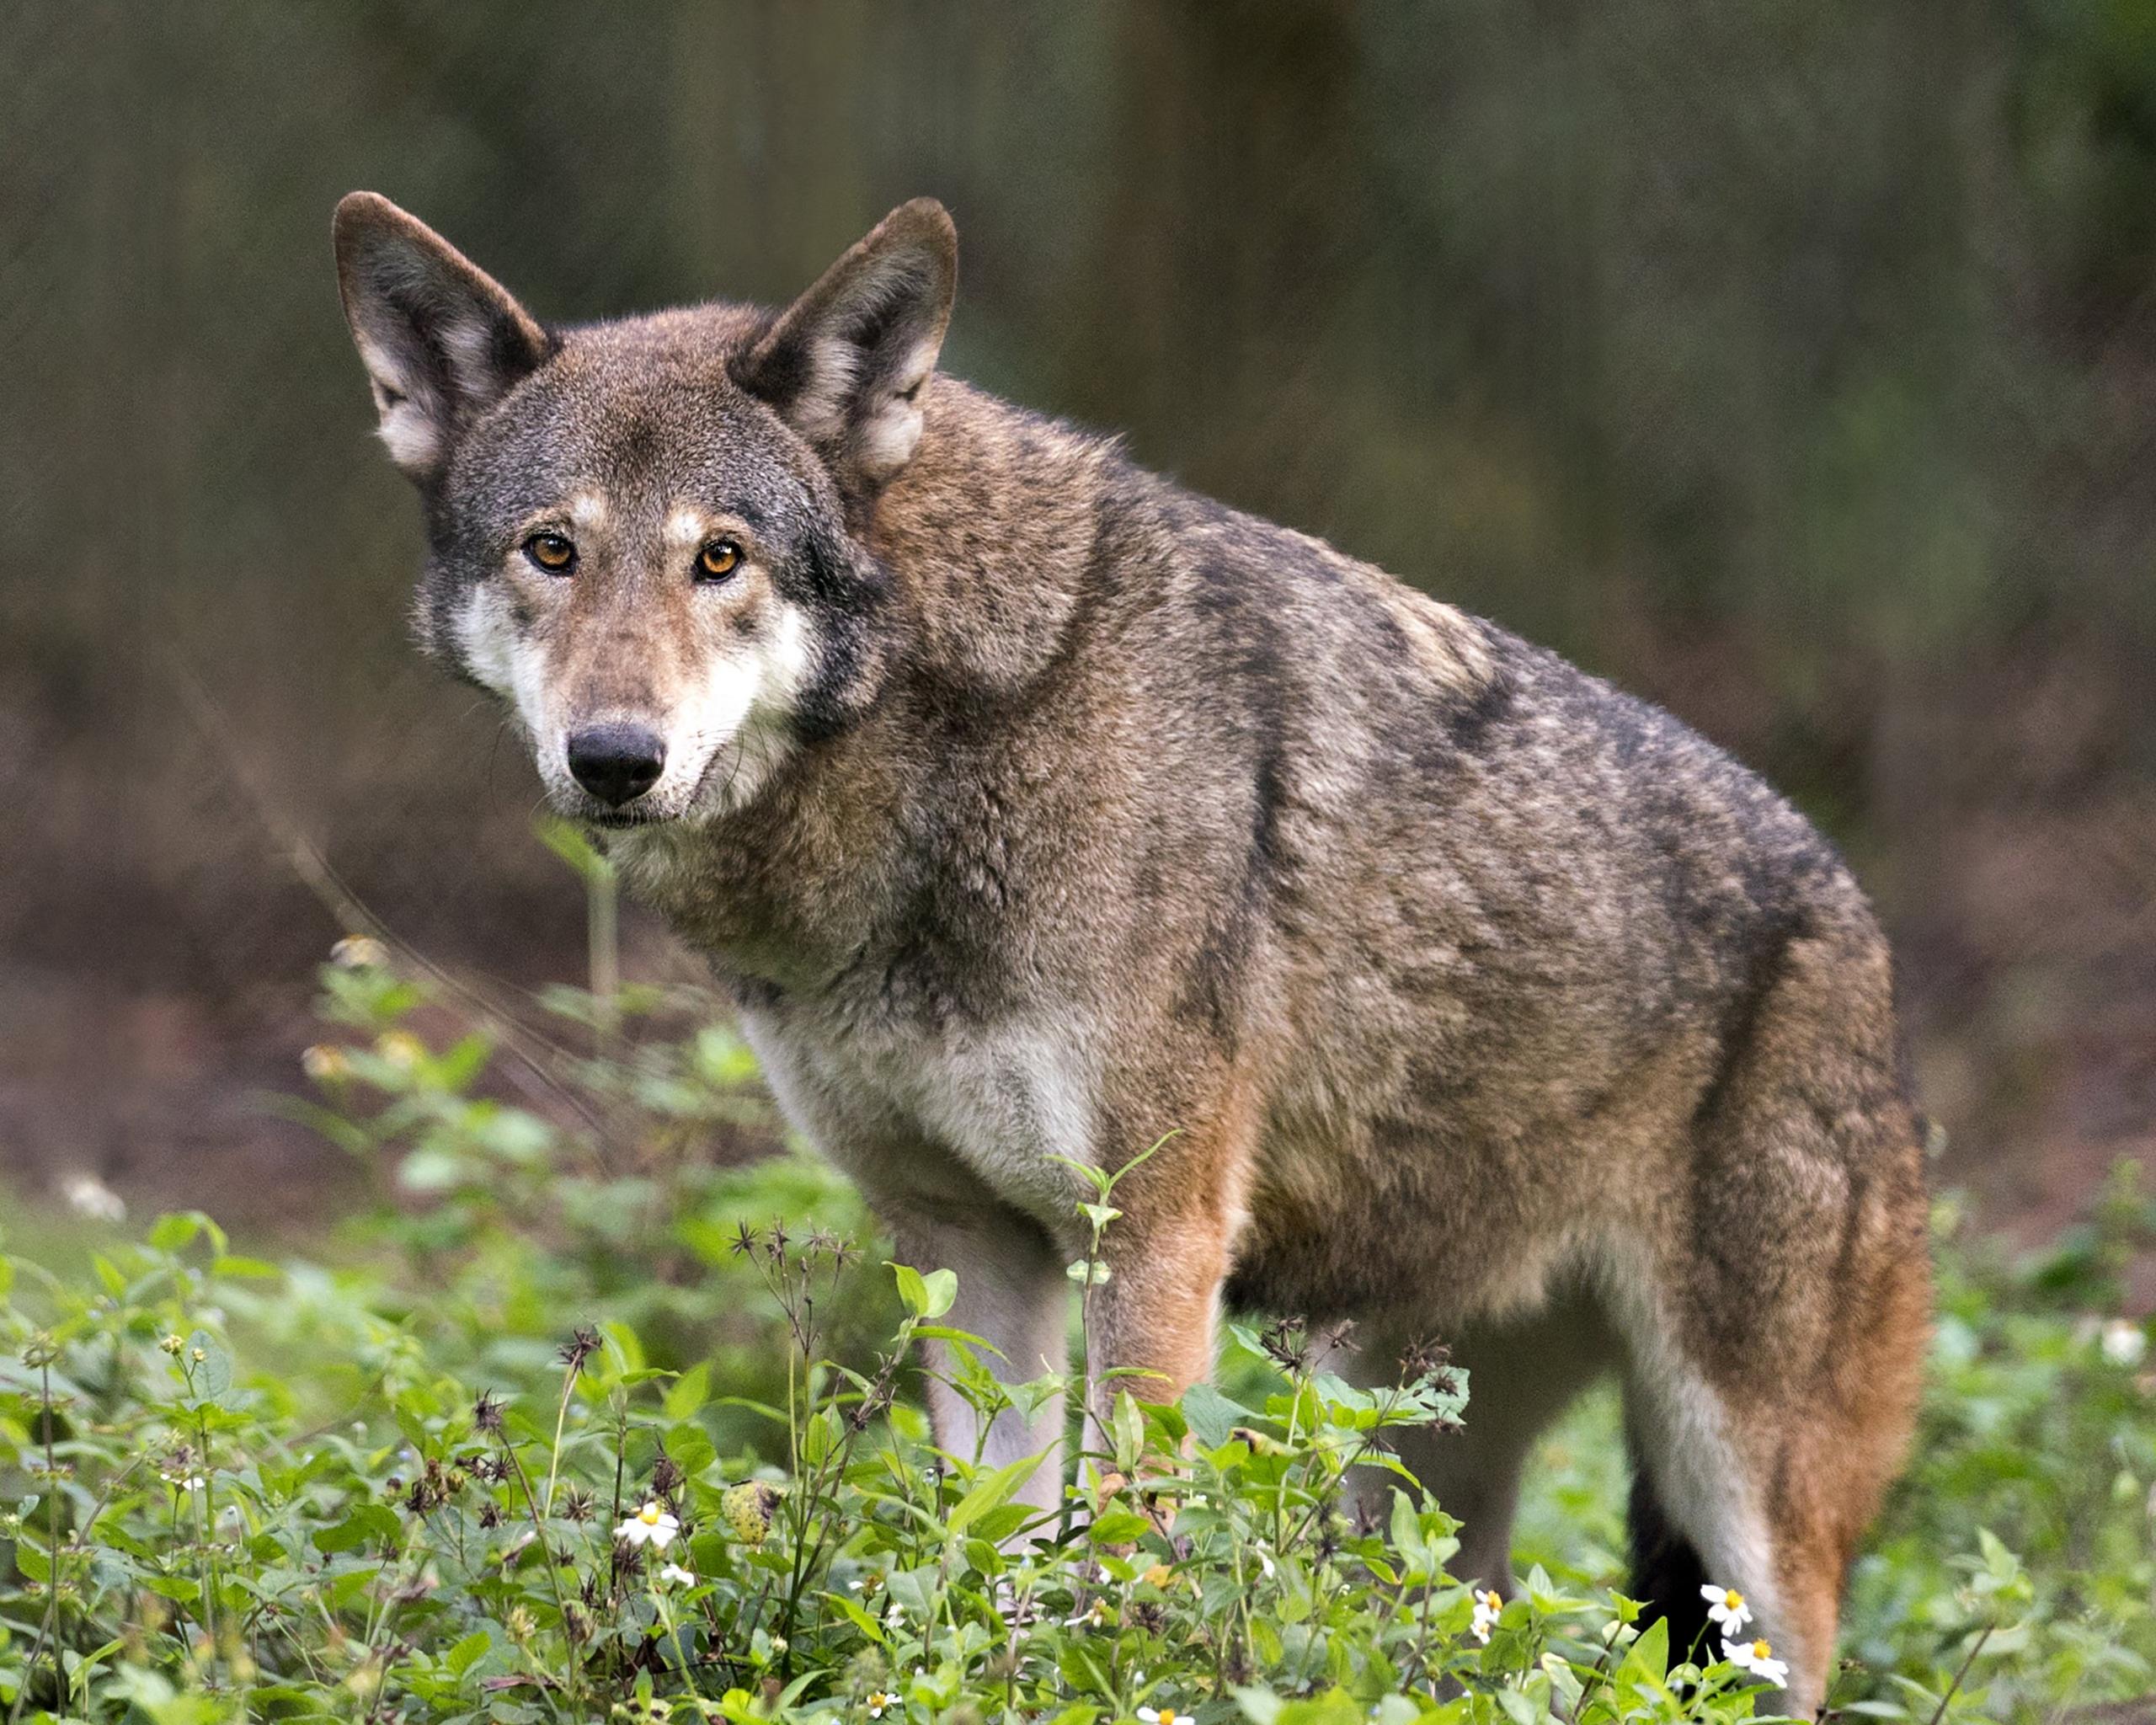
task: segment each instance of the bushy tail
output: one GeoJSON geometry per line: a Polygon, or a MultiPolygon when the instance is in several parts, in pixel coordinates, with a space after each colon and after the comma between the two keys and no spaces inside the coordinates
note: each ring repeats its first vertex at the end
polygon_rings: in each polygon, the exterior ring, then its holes
{"type": "Polygon", "coordinates": [[[1640,1622],[1642,1628],[1658,1617],[1668,1620],[1671,1664],[1695,1657],[1705,1661],[1719,1656],[1710,1638],[1706,1603],[1700,1591],[1708,1580],[1700,1556],[1691,1542],[1672,1525],[1646,1471],[1636,1466],[1628,1510],[1632,1568],[1629,1593],[1648,1606],[1640,1622]]]}

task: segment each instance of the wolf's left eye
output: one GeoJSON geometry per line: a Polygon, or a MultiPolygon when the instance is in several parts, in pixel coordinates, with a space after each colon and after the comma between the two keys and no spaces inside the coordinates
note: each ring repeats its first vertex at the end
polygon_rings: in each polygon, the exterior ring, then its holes
{"type": "Polygon", "coordinates": [[[698,555],[696,571],[699,579],[718,580],[725,579],[736,570],[743,558],[742,548],[732,540],[720,539],[706,545],[698,555]]]}
{"type": "Polygon", "coordinates": [[[566,574],[575,563],[576,553],[573,542],[563,535],[549,531],[543,531],[530,536],[521,547],[528,559],[542,570],[553,574],[566,574]]]}

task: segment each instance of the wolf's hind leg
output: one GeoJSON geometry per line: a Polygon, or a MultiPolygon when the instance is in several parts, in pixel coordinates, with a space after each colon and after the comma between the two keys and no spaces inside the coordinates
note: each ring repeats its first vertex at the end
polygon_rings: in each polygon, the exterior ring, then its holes
{"type": "Polygon", "coordinates": [[[1901,1455],[1912,1417],[1928,1299],[1928,1268],[1921,1256],[1879,1267],[1860,1311],[1820,1349],[1800,1348],[1765,1317],[1735,1359],[1694,1368],[1667,1333],[1636,1340],[1626,1384],[1626,1425],[1637,1469],[1631,1504],[1634,1594],[1669,1621],[1672,1658],[1720,1658],[1726,1632],[1709,1622],[1700,1589],[1709,1583],[1742,1593],[1753,1618],[1734,1638],[1765,1640],[1790,1672],[1779,1710],[1808,1715],[1821,1705],[1832,1663],[1841,1592],[1849,1564],[1901,1455]]]}
{"type": "Polygon", "coordinates": [[[1627,1340],[1627,1419],[1647,1488],[1639,1531],[1652,1561],[1642,1586],[1673,1592],[1688,1544],[1708,1581],[1748,1594],[1757,1621],[1736,1639],[1765,1639],[1790,1669],[1781,1708],[1809,1713],[1823,1700],[1846,1567],[1903,1454],[1914,1416],[1929,1304],[1926,1213],[1917,1127],[1898,1087],[1885,947],[1864,920],[1819,913],[1761,964],[1759,985],[1725,1031],[1721,1060],[1690,1118],[1688,1167],[1666,1192],[1651,1249],[1612,1269],[1612,1307],[1627,1340]]]}
{"type": "MultiPolygon", "coordinates": [[[[1458,1431],[1418,1428],[1399,1434],[1394,1449],[1443,1510],[1460,1520],[1460,1549],[1450,1567],[1457,1578],[1510,1596],[1512,1534],[1524,1465],[1537,1438],[1582,1390],[1614,1363],[1615,1346],[1598,1313],[1584,1299],[1567,1298],[1531,1316],[1508,1323],[1476,1324],[1449,1342],[1453,1363],[1467,1372],[1469,1400],[1458,1431]]],[[[1398,1357],[1399,1347],[1380,1347],[1374,1339],[1355,1362],[1356,1376],[1367,1384],[1384,1379],[1398,1357]]],[[[1396,1476],[1367,1469],[1357,1486],[1367,1513],[1382,1514],[1396,1476]]]]}

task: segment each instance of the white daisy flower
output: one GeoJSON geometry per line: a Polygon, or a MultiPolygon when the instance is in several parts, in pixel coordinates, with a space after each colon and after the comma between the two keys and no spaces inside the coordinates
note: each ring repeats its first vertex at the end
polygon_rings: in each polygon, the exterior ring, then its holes
{"type": "Polygon", "coordinates": [[[1146,1725],[1179,1725],[1179,1722],[1188,1722],[1193,1716],[1177,1710],[1171,1706],[1164,1706],[1157,1709],[1149,1706],[1136,1709],[1136,1717],[1146,1725]]]}
{"type": "Polygon", "coordinates": [[[1733,1635],[1752,1619],[1753,1614],[1745,1596],[1737,1590],[1707,1583],[1700,1589],[1701,1597],[1708,1602],[1708,1619],[1728,1635],[1733,1635]]]}
{"type": "Polygon", "coordinates": [[[675,1562],[669,1562],[659,1572],[659,1581],[692,1587],[696,1583],[696,1578],[691,1571],[675,1562]]]}
{"type": "Polygon", "coordinates": [[[62,1194],[68,1205],[80,1215],[94,1220],[112,1223],[124,1221],[127,1215],[125,1202],[96,1175],[83,1172],[69,1177],[61,1185],[62,1194]]]}
{"type": "Polygon", "coordinates": [[[1742,1643],[1725,1638],[1722,1654],[1728,1662],[1777,1687],[1785,1685],[1788,1670],[1787,1662],[1772,1657],[1770,1644],[1764,1638],[1742,1643]]]}
{"type": "Polygon", "coordinates": [[[1104,1599],[1097,1596],[1089,1607],[1065,1621],[1065,1626],[1097,1629],[1108,1626],[1115,1621],[1115,1615],[1104,1599]]]}
{"type": "Polygon", "coordinates": [[[2143,1326],[2130,1319],[2118,1316],[2105,1323],[2100,1333],[2100,1348],[2105,1359],[2114,1365],[2130,1369],[2140,1364],[2148,1350],[2148,1337],[2143,1326]]]}
{"type": "Polygon", "coordinates": [[[873,1691],[866,1697],[866,1708],[868,1717],[872,1719],[880,1719],[887,1708],[894,1705],[895,1698],[887,1692],[873,1691]]]}
{"type": "Polygon", "coordinates": [[[334,943],[331,951],[331,962],[340,968],[350,969],[384,968],[390,962],[387,950],[380,941],[365,935],[355,934],[347,936],[334,943]]]}
{"type": "Polygon", "coordinates": [[[615,1530],[615,1536],[638,1548],[648,1543],[662,1552],[680,1532],[680,1521],[657,1500],[647,1501],[638,1512],[621,1523],[615,1530]]]}
{"type": "Polygon", "coordinates": [[[1480,1590],[1474,1594],[1475,1605],[1470,1632],[1481,1643],[1489,1642],[1492,1627],[1497,1622],[1504,1605],[1502,1596],[1494,1590],[1480,1590]]]}

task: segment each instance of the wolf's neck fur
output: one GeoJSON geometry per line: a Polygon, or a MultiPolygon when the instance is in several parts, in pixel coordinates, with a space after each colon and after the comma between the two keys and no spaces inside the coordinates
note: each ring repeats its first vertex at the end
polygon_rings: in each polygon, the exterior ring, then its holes
{"type": "Polygon", "coordinates": [[[937,378],[930,393],[925,434],[914,462],[892,483],[878,505],[868,541],[915,614],[914,673],[987,697],[1011,696],[1038,675],[1056,652],[1077,612],[1081,591],[1097,557],[1111,492],[1135,494],[1144,483],[1110,441],[1022,409],[956,381],[937,378]]]}
{"type": "Polygon", "coordinates": [[[938,377],[930,387],[925,434],[915,458],[878,500],[867,541],[893,579],[887,602],[903,614],[870,626],[904,644],[881,669],[882,686],[867,711],[848,730],[799,750],[750,804],[707,824],[632,830],[610,841],[629,886],[735,982],[812,985],[877,942],[893,916],[910,915],[941,862],[938,807],[953,758],[977,761],[998,751],[1008,725],[1086,628],[1086,594],[1119,512],[1140,508],[1160,483],[1124,462],[1112,442],[1028,413],[955,381],[938,377]]]}

